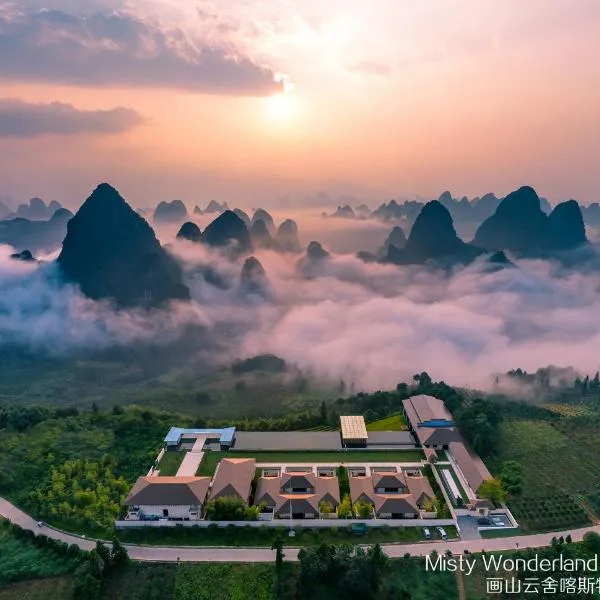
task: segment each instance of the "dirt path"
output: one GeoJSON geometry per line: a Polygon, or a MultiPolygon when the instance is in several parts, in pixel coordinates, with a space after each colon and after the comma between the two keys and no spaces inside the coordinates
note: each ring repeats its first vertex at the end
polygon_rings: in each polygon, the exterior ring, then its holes
{"type": "Polygon", "coordinates": [[[458,596],[459,600],[467,600],[466,589],[465,589],[463,573],[461,571],[457,571],[456,574],[457,587],[458,591],[458,596]]]}

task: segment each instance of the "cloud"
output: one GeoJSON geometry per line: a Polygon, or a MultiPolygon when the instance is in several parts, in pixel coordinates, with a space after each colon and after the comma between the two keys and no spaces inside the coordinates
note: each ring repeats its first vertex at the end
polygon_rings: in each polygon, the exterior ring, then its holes
{"type": "Polygon", "coordinates": [[[30,138],[48,134],[55,135],[66,135],[84,133],[113,134],[127,131],[142,123],[144,119],[139,113],[131,109],[120,107],[107,110],[79,110],[69,104],[55,102],[47,104],[33,104],[17,99],[0,99],[0,137],[30,138]]]}
{"type": "Polygon", "coordinates": [[[257,64],[231,47],[208,43],[194,38],[177,26],[170,27],[122,13],[103,14],[99,12],[89,16],[76,15],[60,10],[0,11],[0,78],[11,81],[30,81],[98,87],[105,86],[163,88],[175,88],[204,93],[257,96],[268,95],[280,89],[282,84],[275,82],[275,74],[270,68],[257,64]]]}
{"type": "Polygon", "coordinates": [[[352,64],[347,67],[349,71],[356,73],[362,73],[371,75],[387,77],[391,75],[392,71],[390,66],[382,63],[369,61],[364,61],[352,64]]]}
{"type": "MultiPolygon", "coordinates": [[[[269,301],[244,294],[240,286],[241,261],[229,262],[217,252],[186,242],[176,242],[170,249],[183,264],[193,300],[189,303],[175,303],[166,311],[115,311],[108,305],[83,298],[74,286],[61,286],[53,264],[27,265],[6,260],[9,248],[0,249],[0,343],[22,343],[34,349],[61,353],[123,345],[177,340],[191,326],[199,326],[209,333],[222,363],[262,353],[274,353],[316,377],[353,382],[358,390],[385,389],[423,370],[452,384],[484,388],[492,385],[492,375],[519,367],[531,371],[551,364],[589,373],[598,370],[597,349],[600,345],[600,295],[600,271],[564,272],[551,262],[519,261],[518,268],[487,272],[481,262],[449,274],[427,270],[417,266],[402,267],[364,263],[349,255],[335,255],[304,273],[297,269],[296,258],[263,251],[256,254],[267,272],[271,294],[269,301]],[[217,287],[208,283],[204,277],[207,269],[224,284],[217,287]]],[[[202,351],[204,337],[197,350],[202,351]]]]}

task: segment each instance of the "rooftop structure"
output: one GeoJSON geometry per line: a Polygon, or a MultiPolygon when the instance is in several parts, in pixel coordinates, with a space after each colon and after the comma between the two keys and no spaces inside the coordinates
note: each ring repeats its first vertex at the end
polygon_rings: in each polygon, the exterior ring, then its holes
{"type": "Polygon", "coordinates": [[[225,497],[238,498],[247,503],[250,495],[252,481],[254,477],[255,469],[255,458],[232,458],[221,460],[214,475],[209,496],[210,501],[225,497]]]}
{"type": "Polygon", "coordinates": [[[340,416],[341,432],[342,442],[344,446],[366,446],[368,438],[368,435],[363,416],[340,416]]]}
{"type": "Polygon", "coordinates": [[[164,443],[169,449],[180,445],[183,440],[195,440],[199,437],[204,437],[206,441],[216,440],[220,443],[221,449],[226,450],[232,446],[235,438],[236,427],[231,427],[219,429],[188,429],[176,427],[171,427],[167,435],[164,439],[164,443]]]}
{"type": "Polygon", "coordinates": [[[207,493],[210,481],[210,477],[189,477],[145,476],[139,478],[126,499],[124,504],[186,504],[203,503],[207,493]]]}
{"type": "Polygon", "coordinates": [[[449,443],[449,450],[452,457],[458,466],[470,488],[474,494],[467,494],[472,497],[477,491],[482,482],[493,477],[479,456],[467,447],[463,441],[449,443]]]}
{"type": "Polygon", "coordinates": [[[428,395],[419,395],[403,400],[404,414],[411,429],[424,448],[447,448],[451,442],[460,441],[460,435],[456,427],[452,416],[441,400],[428,395]]]}

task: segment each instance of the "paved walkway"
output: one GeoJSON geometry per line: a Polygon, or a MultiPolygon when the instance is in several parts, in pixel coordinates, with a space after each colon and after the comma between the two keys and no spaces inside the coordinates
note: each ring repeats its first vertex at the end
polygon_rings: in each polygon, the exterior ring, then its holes
{"type": "MultiPolygon", "coordinates": [[[[600,526],[590,526],[585,528],[567,531],[537,534],[504,538],[442,542],[427,542],[408,544],[386,544],[382,546],[387,555],[393,558],[400,558],[409,553],[414,556],[425,556],[436,550],[439,554],[449,550],[455,554],[462,554],[466,550],[472,552],[508,550],[549,546],[553,537],[572,535],[573,541],[581,541],[585,533],[592,531],[600,534],[600,526]]],[[[130,558],[140,561],[175,562],[179,560],[193,562],[272,562],[276,554],[268,548],[200,547],[171,547],[126,545],[130,558]]],[[[78,546],[83,549],[90,550],[95,546],[95,542],[45,526],[40,528],[35,520],[0,496],[0,515],[23,528],[78,546]]],[[[289,561],[297,560],[298,549],[285,547],[285,559],[289,561]]]]}

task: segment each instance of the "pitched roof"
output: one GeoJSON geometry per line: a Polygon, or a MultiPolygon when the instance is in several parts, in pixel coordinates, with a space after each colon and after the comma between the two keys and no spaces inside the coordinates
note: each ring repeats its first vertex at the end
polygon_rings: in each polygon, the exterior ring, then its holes
{"type": "Polygon", "coordinates": [[[163,505],[167,506],[182,505],[194,505],[203,504],[207,493],[210,482],[210,477],[148,476],[138,478],[125,501],[125,505],[147,505],[154,506],[163,505]]]}
{"type": "Polygon", "coordinates": [[[340,503],[340,491],[338,478],[336,476],[328,477],[317,477],[315,487],[316,494],[320,497],[319,502],[325,500],[336,505],[340,503]]]}
{"type": "Polygon", "coordinates": [[[254,505],[258,505],[264,502],[271,508],[276,506],[278,497],[280,492],[280,477],[260,477],[258,480],[255,495],[254,505]]]}
{"type": "Polygon", "coordinates": [[[406,489],[407,486],[404,475],[401,473],[375,473],[372,475],[373,487],[376,489],[381,487],[388,488],[399,488],[406,489]]]}
{"type": "MultiPolygon", "coordinates": [[[[447,421],[453,424],[453,417],[446,407],[443,401],[432,396],[422,394],[403,400],[403,405],[410,417],[414,415],[415,421],[412,426],[416,427],[417,423],[422,423],[430,421],[447,421]]],[[[411,422],[414,420],[411,417],[411,422]]]]}
{"type": "Polygon", "coordinates": [[[417,505],[422,505],[425,500],[432,500],[436,497],[434,493],[427,477],[422,476],[418,477],[409,476],[406,479],[409,491],[414,498],[417,505]]]}
{"type": "Polygon", "coordinates": [[[453,442],[460,440],[460,434],[455,427],[447,428],[445,427],[441,428],[419,427],[414,430],[421,444],[438,445],[447,445],[453,442]]]}
{"type": "Polygon", "coordinates": [[[227,458],[221,460],[212,481],[212,488],[210,494],[210,499],[213,500],[222,497],[238,497],[246,502],[250,494],[251,486],[255,471],[255,458],[227,458]]]}
{"type": "Polygon", "coordinates": [[[316,477],[311,473],[291,473],[287,472],[282,474],[281,479],[280,487],[282,491],[287,487],[298,488],[315,488],[315,483],[316,477]]]}
{"type": "Polygon", "coordinates": [[[483,481],[491,478],[492,476],[480,457],[471,450],[463,441],[450,443],[449,449],[458,466],[462,472],[470,487],[475,493],[483,481]]]}
{"type": "Polygon", "coordinates": [[[413,496],[409,494],[375,494],[375,508],[377,513],[418,513],[419,511],[413,496]]]}
{"type": "Polygon", "coordinates": [[[357,502],[362,499],[370,504],[376,503],[374,499],[375,495],[372,477],[362,476],[357,476],[355,477],[349,477],[350,495],[353,502],[357,502]]]}

